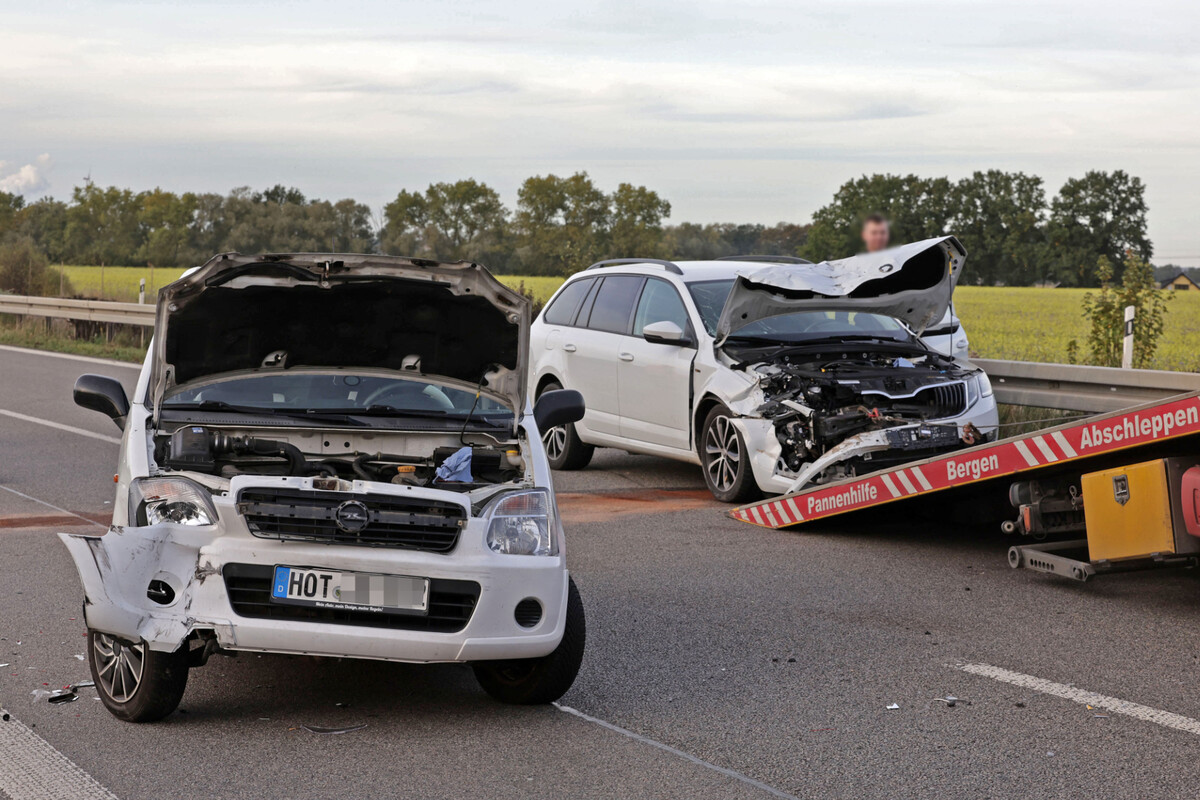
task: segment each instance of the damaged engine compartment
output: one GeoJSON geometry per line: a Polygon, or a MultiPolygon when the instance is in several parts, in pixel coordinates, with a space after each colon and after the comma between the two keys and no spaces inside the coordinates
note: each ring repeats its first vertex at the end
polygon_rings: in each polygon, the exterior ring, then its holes
{"type": "MultiPolygon", "coordinates": [[[[521,479],[525,469],[524,459],[515,444],[505,447],[498,444],[439,444],[419,441],[416,453],[351,450],[345,453],[310,455],[291,442],[276,438],[274,433],[234,432],[206,425],[182,425],[169,434],[156,435],[154,439],[154,460],[163,470],[199,473],[229,479],[242,475],[288,476],[322,478],[332,489],[341,482],[359,480],[467,492],[492,485],[515,482],[521,479]]],[[[388,449],[408,450],[407,445],[388,449]]],[[[331,440],[319,437],[325,445],[331,440]]]]}
{"type": "Polygon", "coordinates": [[[983,435],[970,424],[961,429],[951,420],[965,412],[980,394],[979,372],[965,369],[952,359],[925,348],[884,347],[852,351],[808,346],[784,349],[763,360],[744,361],[736,366],[756,378],[763,400],[753,414],[770,421],[781,449],[779,469],[796,476],[838,446],[864,434],[882,432],[873,439],[887,446],[868,447],[860,454],[845,458],[809,479],[825,482],[857,474],[870,461],[867,471],[914,458],[913,450],[923,455],[969,446],[983,440],[983,435]]]}

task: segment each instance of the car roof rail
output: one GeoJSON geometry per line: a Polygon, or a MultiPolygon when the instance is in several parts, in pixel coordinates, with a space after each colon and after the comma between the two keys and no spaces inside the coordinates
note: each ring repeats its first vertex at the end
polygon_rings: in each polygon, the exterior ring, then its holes
{"type": "Polygon", "coordinates": [[[665,259],[645,258],[622,258],[603,260],[595,263],[585,268],[588,270],[610,266],[643,264],[660,266],[669,272],[679,275],[684,274],[679,266],[673,262],[665,259]]]}
{"type": "Polygon", "coordinates": [[[815,263],[806,259],[794,256],[758,255],[750,255],[738,256],[729,256],[719,257],[714,260],[723,261],[738,261],[799,264],[810,264],[815,263]]]}

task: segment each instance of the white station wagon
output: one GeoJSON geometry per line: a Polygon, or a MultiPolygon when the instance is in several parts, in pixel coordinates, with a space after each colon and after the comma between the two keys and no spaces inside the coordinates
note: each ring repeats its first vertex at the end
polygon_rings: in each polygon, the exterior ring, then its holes
{"type": "Polygon", "coordinates": [[[998,428],[997,408],[987,376],[966,360],[966,338],[950,310],[951,296],[967,254],[956,238],[942,237],[817,265],[797,259],[766,257],[684,262],[632,258],[601,262],[571,277],[552,298],[532,328],[530,386],[533,395],[566,387],[582,392],[588,408],[582,420],[544,433],[550,462],[555,469],[578,469],[588,465],[595,447],[609,447],[698,463],[715,498],[729,502],[747,501],[762,492],[777,494],[986,441],[998,428]],[[935,347],[922,340],[920,334],[937,324],[935,347]]]}

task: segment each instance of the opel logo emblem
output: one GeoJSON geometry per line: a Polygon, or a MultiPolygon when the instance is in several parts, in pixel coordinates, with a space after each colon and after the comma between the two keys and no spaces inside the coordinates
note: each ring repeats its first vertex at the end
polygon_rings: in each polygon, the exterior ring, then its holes
{"type": "Polygon", "coordinates": [[[359,533],[368,525],[370,516],[368,508],[361,502],[352,500],[343,503],[337,507],[334,516],[334,520],[339,529],[349,533],[359,533]]]}

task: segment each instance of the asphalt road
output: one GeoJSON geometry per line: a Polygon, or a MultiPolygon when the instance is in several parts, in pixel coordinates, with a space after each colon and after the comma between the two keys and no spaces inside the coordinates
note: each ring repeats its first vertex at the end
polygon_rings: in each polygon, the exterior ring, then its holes
{"type": "MultiPolygon", "coordinates": [[[[1111,576],[1080,586],[1007,568],[1007,543],[989,520],[973,526],[908,519],[901,505],[886,519],[846,521],[801,533],[764,531],[727,519],[704,493],[696,467],[602,451],[588,470],[557,479],[568,530],[571,564],[588,612],[588,651],[581,675],[561,703],[589,719],[553,707],[512,709],[487,699],[465,667],[401,665],[276,656],[217,658],[193,673],[180,711],[158,725],[120,724],[84,689],[78,702],[51,706],[30,693],[86,678],[78,580],[54,532],[108,512],[117,445],[82,433],[116,436],[111,422],[70,405],[70,384],[83,370],[111,374],[132,384],[134,369],[0,349],[0,665],[0,704],[22,723],[119,798],[516,797],[913,797],[1196,797],[1200,768],[1200,584],[1195,573],[1179,570],[1111,576]],[[341,735],[315,735],[299,727],[364,724],[368,727],[341,735]],[[73,432],[14,417],[14,413],[80,429],[73,432]]],[[[0,782],[0,796],[28,796],[0,782]]]]}

